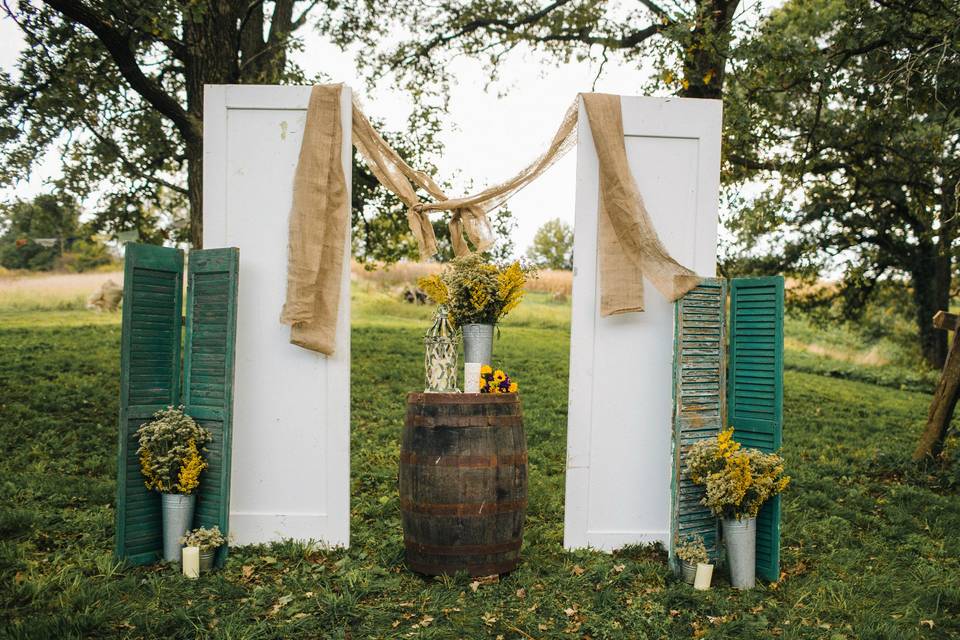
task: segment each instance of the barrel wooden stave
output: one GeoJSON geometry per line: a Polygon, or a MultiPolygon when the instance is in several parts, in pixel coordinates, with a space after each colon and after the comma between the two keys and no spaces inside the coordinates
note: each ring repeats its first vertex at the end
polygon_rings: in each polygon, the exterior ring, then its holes
{"type": "Polygon", "coordinates": [[[527,499],[527,453],[519,398],[514,394],[500,396],[472,394],[410,394],[401,450],[400,473],[401,506],[407,563],[413,570],[428,574],[451,574],[464,569],[472,575],[487,575],[512,571],[519,561],[527,499]]]}

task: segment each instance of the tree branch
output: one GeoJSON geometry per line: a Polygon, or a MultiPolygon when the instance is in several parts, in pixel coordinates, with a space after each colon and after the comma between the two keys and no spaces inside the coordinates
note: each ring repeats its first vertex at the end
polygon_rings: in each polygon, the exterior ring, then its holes
{"type": "Polygon", "coordinates": [[[189,115],[174,97],[166,92],[154,81],[145,75],[138,63],[127,37],[113,26],[109,20],[101,16],[84,4],[67,0],[42,0],[45,4],[69,19],[85,26],[98,38],[107,50],[123,76],[132,88],[163,115],[170,119],[188,142],[199,142],[202,135],[202,125],[189,115]]]}

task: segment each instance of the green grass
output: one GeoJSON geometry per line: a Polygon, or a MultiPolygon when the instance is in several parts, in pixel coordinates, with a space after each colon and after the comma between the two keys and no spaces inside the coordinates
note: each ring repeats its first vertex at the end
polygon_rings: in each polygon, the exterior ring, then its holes
{"type": "Polygon", "coordinates": [[[498,583],[471,588],[470,578],[424,579],[404,569],[396,477],[404,394],[420,384],[421,338],[430,311],[398,304],[363,290],[355,291],[353,341],[351,549],[331,550],[294,543],[232,549],[227,567],[193,582],[168,567],[129,568],[112,561],[119,327],[114,316],[66,312],[0,314],[0,606],[0,637],[23,638],[529,638],[960,638],[960,480],[953,465],[921,472],[905,464],[926,414],[928,395],[795,371],[786,373],[785,458],[794,481],[783,502],[783,580],[743,593],[729,589],[721,572],[711,592],[695,592],[671,576],[660,550],[634,547],[615,554],[562,551],[568,336],[563,306],[539,300],[505,326],[496,352],[522,385],[530,455],[530,503],[521,568],[498,583]]]}

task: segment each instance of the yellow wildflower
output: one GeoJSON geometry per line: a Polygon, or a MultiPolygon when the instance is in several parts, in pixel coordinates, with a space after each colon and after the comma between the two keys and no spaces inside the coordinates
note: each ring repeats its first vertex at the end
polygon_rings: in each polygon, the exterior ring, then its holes
{"type": "Polygon", "coordinates": [[[420,278],[417,282],[418,287],[424,291],[436,304],[446,304],[449,299],[449,292],[447,287],[439,275],[436,274],[431,276],[420,278]]]}
{"type": "Polygon", "coordinates": [[[179,493],[190,494],[199,484],[199,477],[201,472],[208,466],[199,453],[195,440],[191,439],[188,444],[188,451],[186,456],[182,459],[177,481],[175,488],[179,493]]]}

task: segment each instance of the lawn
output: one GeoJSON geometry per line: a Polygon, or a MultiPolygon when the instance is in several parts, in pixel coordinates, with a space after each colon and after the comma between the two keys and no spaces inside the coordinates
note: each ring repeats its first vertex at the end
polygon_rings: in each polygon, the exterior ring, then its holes
{"type": "MultiPolygon", "coordinates": [[[[786,376],[785,458],[794,481],[784,499],[782,579],[743,594],[729,589],[721,575],[711,592],[695,592],[671,576],[661,549],[628,548],[614,554],[563,551],[562,541],[569,307],[536,295],[523,313],[505,326],[495,351],[522,386],[530,455],[530,505],[521,567],[496,583],[475,584],[467,576],[426,580],[404,569],[396,477],[404,394],[421,384],[421,337],[429,312],[359,286],[354,293],[353,343],[351,548],[343,551],[295,543],[233,549],[225,569],[190,582],[166,565],[133,569],[113,562],[112,550],[119,328],[114,317],[76,311],[0,311],[0,616],[0,637],[308,638],[938,638],[960,637],[960,474],[953,465],[921,472],[904,463],[925,419],[928,395],[898,388],[898,368],[875,366],[887,376],[870,384],[791,369],[786,376]]],[[[811,358],[808,370],[831,369],[811,358]]]]}

